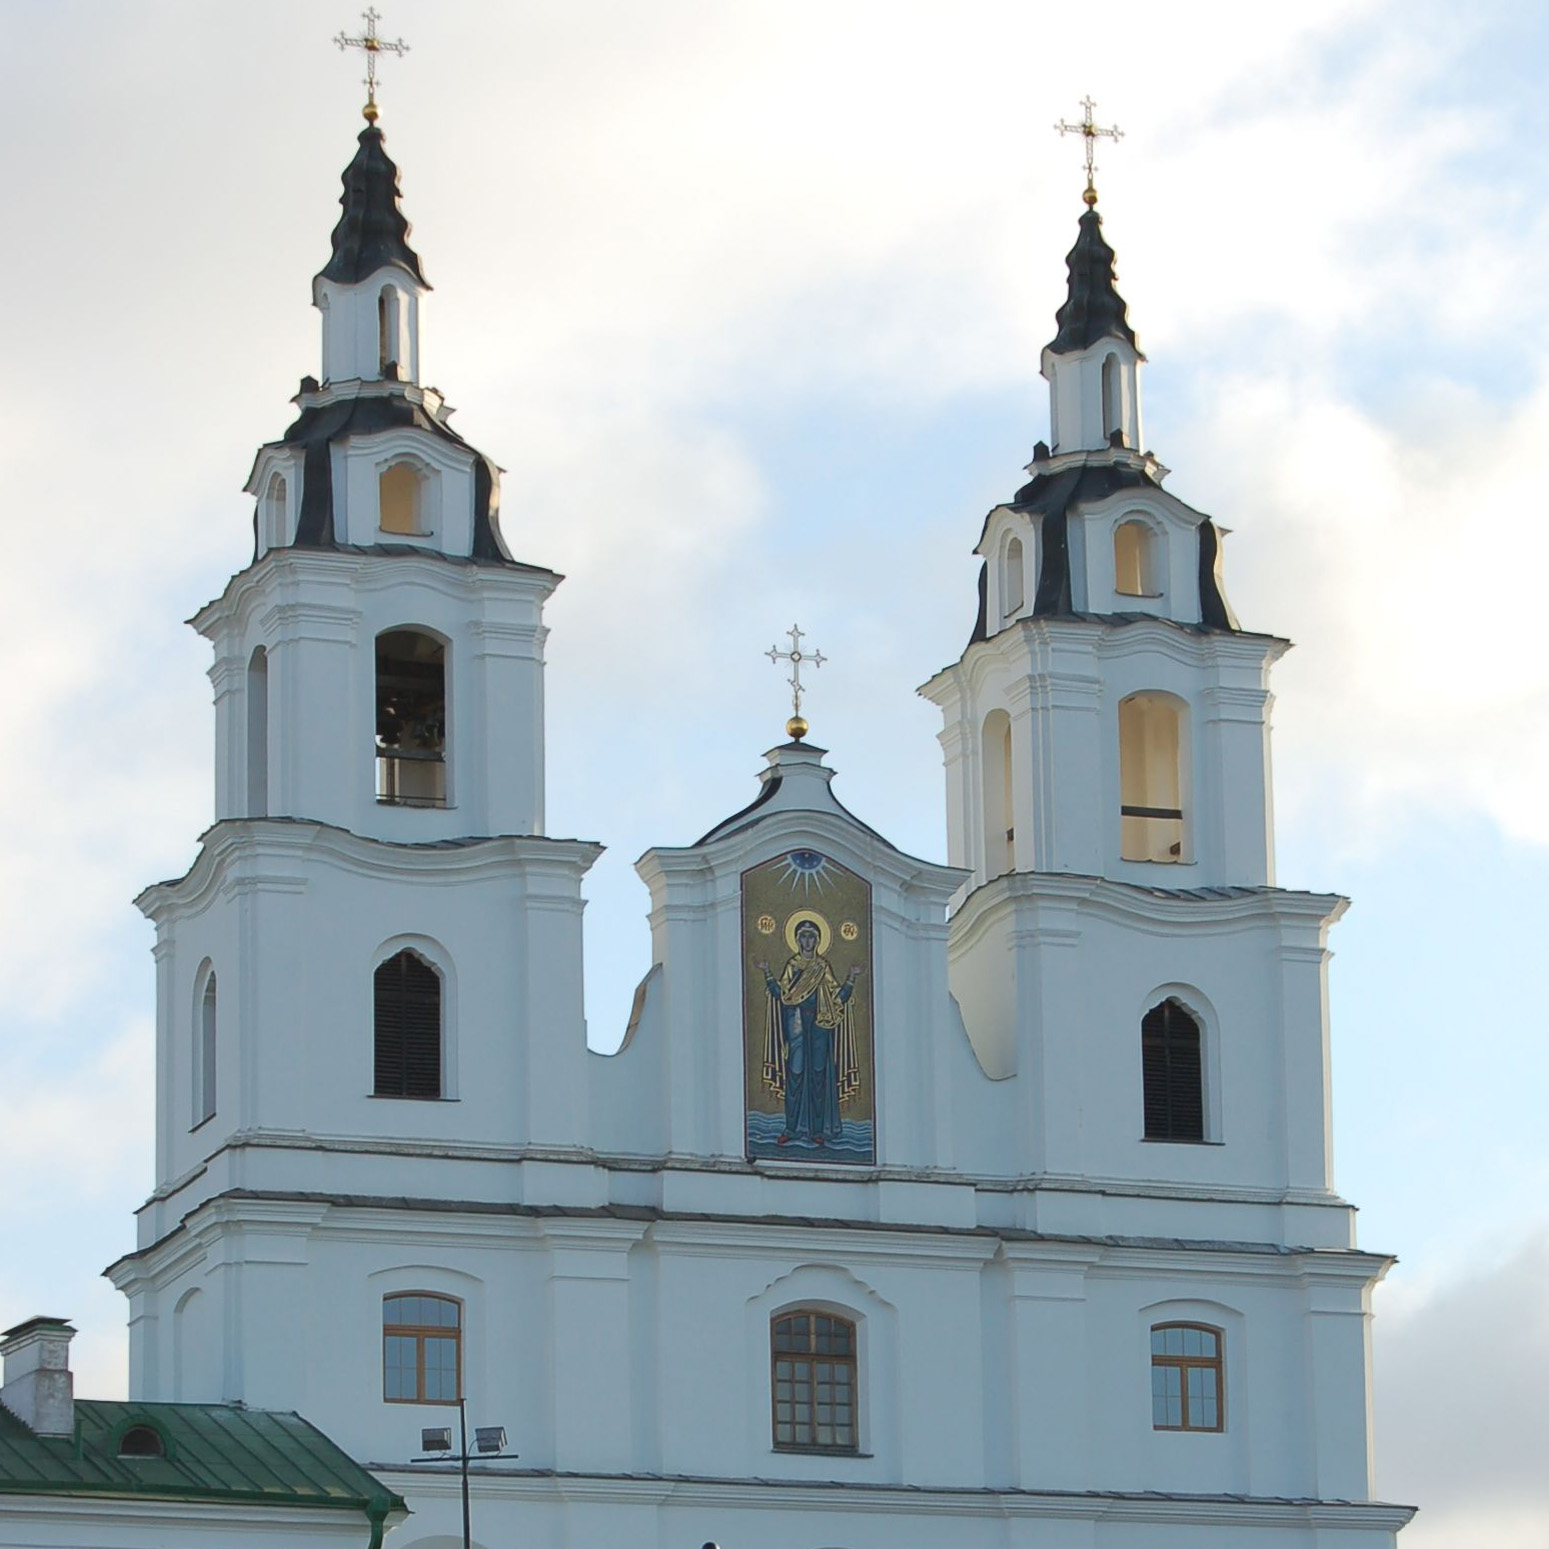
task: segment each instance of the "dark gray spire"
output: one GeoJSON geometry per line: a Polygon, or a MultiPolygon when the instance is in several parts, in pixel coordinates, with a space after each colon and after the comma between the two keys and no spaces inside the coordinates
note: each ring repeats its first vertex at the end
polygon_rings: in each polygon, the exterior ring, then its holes
{"type": "Polygon", "coordinates": [[[320,277],[344,284],[356,284],[384,266],[395,265],[405,270],[427,288],[418,257],[407,242],[411,228],[400,207],[398,169],[385,152],[382,132],[372,123],[359,135],[359,149],[343,174],[342,214],[332,234],[332,255],[320,277]]]}
{"type": "Polygon", "coordinates": [[[1080,231],[1074,247],[1067,256],[1069,283],[1067,299],[1056,315],[1058,331],[1048,348],[1058,355],[1083,351],[1105,337],[1122,338],[1138,351],[1136,337],[1128,322],[1126,304],[1116,290],[1115,255],[1101,233],[1101,219],[1095,208],[1088,208],[1080,219],[1080,231]]]}

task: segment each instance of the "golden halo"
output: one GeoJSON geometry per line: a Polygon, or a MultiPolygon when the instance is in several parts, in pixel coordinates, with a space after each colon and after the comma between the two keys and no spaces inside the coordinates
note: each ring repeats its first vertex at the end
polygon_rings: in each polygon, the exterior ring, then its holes
{"type": "Polygon", "coordinates": [[[819,934],[817,949],[818,954],[826,954],[832,939],[832,931],[829,923],[821,913],[811,909],[799,909],[791,914],[786,922],[784,934],[788,945],[793,953],[799,951],[796,936],[797,927],[804,922],[809,921],[815,925],[819,934]]]}

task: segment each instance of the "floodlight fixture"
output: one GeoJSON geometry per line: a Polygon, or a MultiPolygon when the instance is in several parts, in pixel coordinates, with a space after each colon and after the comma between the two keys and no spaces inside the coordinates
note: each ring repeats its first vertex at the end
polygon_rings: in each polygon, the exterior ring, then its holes
{"type": "Polygon", "coordinates": [[[459,1449],[454,1451],[452,1427],[422,1428],[421,1433],[421,1449],[426,1455],[411,1461],[420,1462],[456,1461],[460,1465],[462,1508],[462,1549],[472,1549],[470,1478],[470,1464],[475,1452],[482,1457],[503,1454],[515,1459],[516,1453],[506,1454],[507,1434],[504,1426],[481,1426],[474,1429],[474,1449],[470,1449],[465,1398],[455,1399],[459,1414],[459,1449]]]}

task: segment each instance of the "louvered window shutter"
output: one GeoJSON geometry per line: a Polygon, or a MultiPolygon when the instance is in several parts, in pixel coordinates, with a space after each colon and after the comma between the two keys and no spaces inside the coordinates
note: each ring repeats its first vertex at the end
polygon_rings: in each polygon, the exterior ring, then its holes
{"type": "Polygon", "coordinates": [[[1204,1139],[1201,1045],[1199,1024],[1177,1001],[1168,999],[1146,1013],[1142,1023],[1144,1110],[1144,1133],[1146,1139],[1196,1141],[1204,1139]]]}
{"type": "Polygon", "coordinates": [[[375,1095],[435,1099],[441,1097],[441,1031],[440,978],[434,969],[416,954],[405,949],[378,966],[374,979],[375,1065],[375,1095]]]}

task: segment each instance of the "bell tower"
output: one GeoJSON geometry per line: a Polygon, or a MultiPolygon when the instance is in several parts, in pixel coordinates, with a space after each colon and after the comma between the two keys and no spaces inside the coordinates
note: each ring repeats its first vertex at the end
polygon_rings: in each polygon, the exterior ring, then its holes
{"type": "Polygon", "coordinates": [[[139,1396],[295,1404],[311,1392],[307,1354],[273,1322],[326,1294],[326,1266],[306,1282],[276,1265],[304,1260],[308,1211],[294,1203],[327,1187],[373,1197],[459,1199],[471,1151],[577,1143],[588,1059],[581,996],[581,880],[600,848],[544,836],[543,606],[561,577],[513,558],[500,528],[500,469],[452,428],[450,406],[420,375],[425,280],[373,103],[343,179],[342,212],[311,296],[322,317],[322,376],[303,376],[289,428],[259,449],[246,490],[255,499],[253,559],[191,621],[213,648],[216,816],[187,875],[146,889],[137,902],[157,927],[157,1187],[140,1218],[143,1250],[203,1209],[198,1250],[172,1266],[131,1255],[114,1272],[132,1300],[132,1387],[139,1396]]]}
{"type": "Polygon", "coordinates": [[[312,284],[322,323],[323,378],[303,377],[291,427],[258,453],[246,490],[257,499],[254,564],[192,621],[216,648],[217,817],[312,817],[389,840],[482,833],[543,832],[542,605],[559,578],[513,560],[499,531],[499,467],[456,434],[444,396],[419,381],[421,302],[428,290],[399,201],[398,174],[375,122],[366,126],[348,168],[329,261],[312,284]]]}
{"type": "Polygon", "coordinates": [[[954,899],[949,979],[980,1062],[994,1074],[1026,1073],[1023,1142],[1030,1166],[1066,1176],[1201,1181],[1222,1171],[1227,1139],[1235,1179],[1316,1198],[1330,1191],[1324,942],[1343,900],[1275,889],[1269,752],[1270,669],[1289,643],[1240,626],[1221,581],[1222,528],[1164,488],[1168,471],[1141,442],[1140,354],[1097,207],[1090,176],[1054,337],[1041,353],[1049,394],[1050,443],[1038,442],[1025,485],[987,515],[975,550],[982,562],[978,614],[966,650],[920,689],[943,713],[949,862],[972,874],[954,899]],[[1168,1106],[1166,1040],[1175,1010],[1186,1019],[1182,1118],[1168,1106]],[[1183,1142],[1163,1149],[1133,1143],[1160,1139],[1183,1142]],[[1274,1071],[1248,1076],[1267,1057],[1274,1071]],[[1266,995],[1268,973],[1283,993],[1266,995]]]}
{"type": "Polygon", "coordinates": [[[976,549],[982,560],[979,615],[964,655],[921,688],[944,711],[950,863],[972,870],[976,886],[1011,872],[1075,873],[1167,886],[1261,886],[1273,880],[1268,744],[1268,671],[1288,643],[1240,628],[1220,579],[1222,528],[1162,488],[1169,470],[1140,445],[1139,351],[1095,204],[1088,204],[1068,259],[1068,292],[1041,363],[1049,388],[1052,445],[1039,441],[1023,488],[987,515],[976,549]]]}

